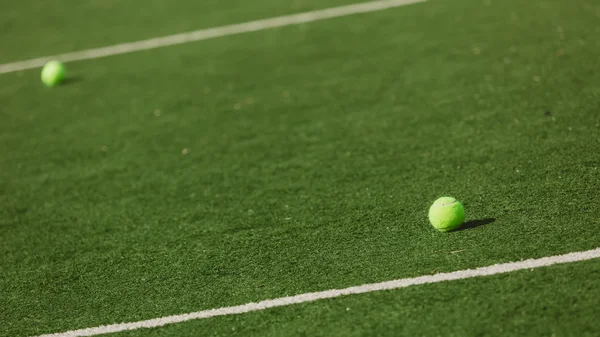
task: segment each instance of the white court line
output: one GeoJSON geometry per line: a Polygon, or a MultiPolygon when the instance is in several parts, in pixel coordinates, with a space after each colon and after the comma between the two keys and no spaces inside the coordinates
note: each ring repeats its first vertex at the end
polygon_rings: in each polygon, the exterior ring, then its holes
{"type": "Polygon", "coordinates": [[[50,60],[59,60],[63,62],[68,62],[99,58],[181,44],[232,35],[316,21],[362,13],[379,11],[425,1],[427,0],[382,0],[367,2],[284,16],[200,30],[179,34],[104,47],[57,55],[3,64],[0,64],[0,74],[41,67],[50,60]]]}
{"type": "Polygon", "coordinates": [[[142,328],[152,328],[192,320],[264,310],[270,308],[285,306],[355,294],[367,293],[376,291],[396,289],[416,285],[493,275],[528,269],[600,258],[600,248],[591,250],[522,261],[499,264],[477,268],[417,277],[400,279],[378,283],[368,284],[342,289],[329,290],[267,300],[256,303],[249,303],[237,306],[226,307],[158,318],[135,322],[115,324],[51,334],[42,335],[36,337],[69,337],[92,336],[142,328]]]}

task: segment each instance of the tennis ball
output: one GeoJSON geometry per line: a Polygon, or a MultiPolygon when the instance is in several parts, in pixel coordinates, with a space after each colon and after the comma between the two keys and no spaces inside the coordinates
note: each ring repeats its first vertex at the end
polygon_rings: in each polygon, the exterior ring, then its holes
{"type": "Polygon", "coordinates": [[[434,228],[442,232],[447,232],[457,228],[464,222],[465,218],[464,207],[459,201],[452,197],[441,197],[435,201],[429,210],[429,219],[434,228]]]}
{"type": "Polygon", "coordinates": [[[52,87],[62,82],[65,76],[65,67],[61,62],[53,60],[55,61],[50,61],[44,65],[41,74],[41,79],[44,84],[48,87],[52,87]]]}

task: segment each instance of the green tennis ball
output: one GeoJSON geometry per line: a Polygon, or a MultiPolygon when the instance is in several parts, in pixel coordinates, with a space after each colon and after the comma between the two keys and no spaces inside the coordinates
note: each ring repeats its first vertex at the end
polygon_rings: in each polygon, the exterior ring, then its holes
{"type": "Polygon", "coordinates": [[[65,67],[61,62],[57,61],[50,61],[45,64],[42,70],[41,75],[41,79],[44,84],[48,87],[52,87],[61,83],[65,76],[65,67]]]}
{"type": "Polygon", "coordinates": [[[465,214],[463,205],[459,201],[452,197],[441,197],[435,201],[429,210],[429,219],[434,228],[442,232],[447,232],[457,228],[465,221],[465,214]]]}

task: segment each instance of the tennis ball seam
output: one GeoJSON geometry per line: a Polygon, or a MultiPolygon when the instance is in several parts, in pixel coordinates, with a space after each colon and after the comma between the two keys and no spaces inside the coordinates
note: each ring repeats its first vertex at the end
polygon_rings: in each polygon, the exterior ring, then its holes
{"type": "Polygon", "coordinates": [[[456,201],[448,202],[450,203],[435,204],[432,206],[439,207],[446,206],[456,204],[459,202],[455,200],[456,201]]]}

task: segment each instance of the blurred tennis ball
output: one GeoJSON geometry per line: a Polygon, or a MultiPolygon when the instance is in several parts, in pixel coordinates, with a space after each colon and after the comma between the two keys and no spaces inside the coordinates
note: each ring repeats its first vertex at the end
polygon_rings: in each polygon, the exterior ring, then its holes
{"type": "Polygon", "coordinates": [[[41,76],[41,82],[48,87],[53,87],[59,84],[64,80],[65,76],[65,66],[60,61],[53,60],[46,63],[42,69],[41,76]]]}

